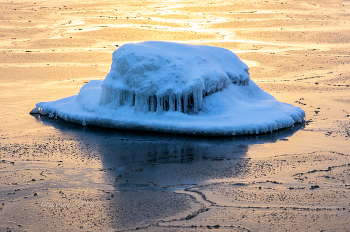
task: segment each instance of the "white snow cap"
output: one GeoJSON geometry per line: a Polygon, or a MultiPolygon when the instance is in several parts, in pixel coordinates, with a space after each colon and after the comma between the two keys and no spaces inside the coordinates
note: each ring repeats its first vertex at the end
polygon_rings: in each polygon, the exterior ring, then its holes
{"type": "Polygon", "coordinates": [[[113,53],[113,60],[110,72],[107,76],[104,82],[104,86],[110,86],[117,89],[133,91],[137,93],[149,95],[182,94],[185,92],[189,92],[194,88],[205,90],[207,92],[216,92],[217,88],[224,87],[225,83],[232,82],[245,82],[249,80],[248,68],[235,54],[225,48],[196,45],[191,45],[169,42],[149,41],[138,43],[126,44],[122,46],[113,53]]]}
{"type": "Polygon", "coordinates": [[[170,133],[206,135],[231,135],[264,133],[292,126],[297,122],[302,122],[306,113],[300,108],[289,104],[280,102],[257,86],[249,77],[248,68],[234,53],[226,49],[216,47],[165,42],[150,41],[123,45],[113,53],[113,60],[110,72],[104,81],[91,81],[82,87],[79,94],[52,102],[44,102],[38,103],[31,113],[38,113],[52,117],[59,117],[67,121],[81,124],[85,126],[92,125],[122,129],[143,130],[170,133]]]}

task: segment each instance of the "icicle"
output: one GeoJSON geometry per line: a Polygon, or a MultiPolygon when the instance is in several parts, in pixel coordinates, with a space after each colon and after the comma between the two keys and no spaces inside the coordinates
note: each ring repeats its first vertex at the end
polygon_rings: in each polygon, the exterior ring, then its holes
{"type": "Polygon", "coordinates": [[[87,124],[85,120],[85,118],[83,118],[83,120],[82,124],[84,127],[88,125],[87,124]]]}
{"type": "Polygon", "coordinates": [[[105,105],[106,103],[106,94],[107,96],[106,92],[106,88],[103,84],[101,87],[102,89],[100,98],[100,102],[99,105],[105,105]]]}
{"type": "Polygon", "coordinates": [[[163,99],[164,99],[163,104],[163,111],[168,111],[169,109],[169,95],[165,95],[163,99]]]}
{"type": "Polygon", "coordinates": [[[136,101],[135,92],[131,92],[131,97],[130,106],[132,106],[130,107],[135,106],[136,101]]]}
{"type": "Polygon", "coordinates": [[[153,96],[148,96],[147,99],[147,111],[151,111],[151,97],[153,96]]]}
{"type": "Polygon", "coordinates": [[[142,100],[143,100],[142,96],[140,94],[136,94],[137,104],[137,106],[135,103],[135,106],[137,110],[137,111],[142,112],[143,105],[144,105],[142,100]]]}
{"type": "Polygon", "coordinates": [[[155,95],[151,95],[153,96],[150,96],[150,110],[151,112],[155,112],[157,108],[157,97],[155,95]]]}
{"type": "Polygon", "coordinates": [[[123,104],[124,106],[125,102],[128,102],[128,92],[130,91],[124,90],[123,93],[123,104]]]}
{"type": "MultiPolygon", "coordinates": [[[[202,101],[203,97],[206,93],[206,91],[199,89],[194,89],[188,94],[173,94],[158,96],[154,95],[136,94],[133,91],[117,89],[113,89],[109,87],[102,86],[103,95],[100,99],[100,104],[108,104],[109,102],[112,108],[117,109],[122,106],[127,105],[134,108],[135,112],[155,112],[172,111],[176,111],[188,114],[197,113],[202,109],[202,101]]],[[[213,89],[221,89],[220,83],[216,83],[209,91],[214,92],[213,89]]],[[[221,85],[225,85],[227,83],[223,79],[221,85]]]]}
{"type": "Polygon", "coordinates": [[[124,92],[126,91],[122,90],[120,91],[119,102],[119,106],[123,106],[124,104],[124,92]]]}
{"type": "Polygon", "coordinates": [[[143,112],[147,112],[148,110],[147,98],[146,96],[142,94],[138,94],[138,102],[139,106],[138,107],[139,111],[143,112]]]}
{"type": "Polygon", "coordinates": [[[133,92],[129,91],[128,92],[128,104],[131,108],[133,106],[133,102],[134,100],[133,96],[133,92]]]}
{"type": "Polygon", "coordinates": [[[186,113],[187,115],[188,111],[188,99],[187,95],[183,95],[183,110],[184,108],[183,113],[186,113]]]}
{"type": "Polygon", "coordinates": [[[172,93],[169,97],[169,111],[175,111],[175,97],[177,97],[173,94],[172,93]]]}
{"type": "Polygon", "coordinates": [[[181,96],[183,95],[178,95],[176,96],[177,98],[177,111],[179,112],[183,112],[182,107],[182,101],[181,96]]]}
{"type": "Polygon", "coordinates": [[[121,92],[120,90],[116,90],[113,94],[113,100],[112,100],[114,103],[114,108],[117,109],[120,107],[121,103],[121,92]]]}
{"type": "Polygon", "coordinates": [[[100,99],[100,105],[105,105],[111,102],[111,98],[112,90],[110,87],[105,87],[107,86],[102,85],[102,91],[100,99]]]}
{"type": "Polygon", "coordinates": [[[129,95],[130,91],[126,90],[123,90],[123,105],[128,105],[129,103],[129,99],[130,93],[129,95]]]}
{"type": "Polygon", "coordinates": [[[200,111],[203,107],[203,97],[204,91],[200,89],[198,91],[198,95],[199,109],[200,111]]]}
{"type": "Polygon", "coordinates": [[[111,92],[111,103],[113,104],[111,104],[113,108],[117,109],[117,105],[116,107],[117,101],[116,103],[117,95],[117,91],[115,90],[111,92]]]}
{"type": "Polygon", "coordinates": [[[138,94],[137,97],[138,95],[138,107],[139,111],[141,111],[142,113],[145,104],[144,103],[144,99],[142,95],[138,94]]]}
{"type": "Polygon", "coordinates": [[[139,103],[140,99],[140,98],[138,94],[136,94],[135,97],[135,104],[134,105],[135,109],[134,107],[135,112],[138,112],[139,111],[140,101],[139,103]]]}
{"type": "Polygon", "coordinates": [[[112,100],[113,89],[110,87],[108,88],[106,88],[106,103],[104,104],[107,104],[111,102],[112,100]]]}
{"type": "Polygon", "coordinates": [[[198,113],[199,109],[198,94],[198,89],[195,89],[192,94],[193,96],[193,111],[194,113],[198,113]]]}
{"type": "Polygon", "coordinates": [[[147,99],[144,95],[140,94],[136,94],[135,99],[135,111],[138,112],[146,112],[148,111],[147,104],[147,99]]]}
{"type": "Polygon", "coordinates": [[[123,91],[121,90],[122,91],[118,91],[117,100],[118,107],[122,106],[123,98],[123,91]]]}
{"type": "Polygon", "coordinates": [[[199,104],[198,93],[198,89],[196,89],[192,92],[193,98],[193,109],[194,113],[197,113],[199,110],[199,104]]]}
{"type": "Polygon", "coordinates": [[[141,95],[142,101],[142,111],[144,112],[148,112],[149,110],[150,105],[148,99],[149,101],[149,96],[147,96],[143,94],[141,95]]]}
{"type": "Polygon", "coordinates": [[[157,97],[157,110],[156,108],[157,113],[159,113],[163,111],[163,99],[162,98],[164,97],[158,96],[157,97]]]}
{"type": "Polygon", "coordinates": [[[175,111],[178,111],[177,106],[178,108],[178,100],[177,95],[174,94],[174,103],[175,111]]]}

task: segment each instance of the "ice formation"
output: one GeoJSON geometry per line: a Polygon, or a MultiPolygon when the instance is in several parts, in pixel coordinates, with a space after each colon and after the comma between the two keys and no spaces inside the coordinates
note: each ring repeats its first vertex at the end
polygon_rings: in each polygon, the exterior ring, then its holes
{"type": "Polygon", "coordinates": [[[135,108],[136,111],[150,112],[177,111],[188,114],[197,113],[203,108],[203,97],[228,88],[229,83],[247,85],[249,81],[248,67],[233,53],[228,50],[219,47],[199,46],[193,46],[182,44],[163,42],[145,42],[136,44],[126,44],[114,52],[111,70],[107,76],[102,86],[101,105],[109,105],[113,108],[116,109],[124,105],[128,105],[135,108]]]}
{"type": "Polygon", "coordinates": [[[44,102],[38,103],[31,113],[38,113],[52,117],[59,117],[67,121],[84,125],[101,126],[122,129],[131,129],[186,134],[221,135],[254,134],[267,132],[291,126],[302,121],[305,115],[304,111],[298,107],[277,101],[274,97],[260,89],[249,77],[248,68],[235,54],[226,49],[216,47],[152,41],[123,45],[113,53],[113,59],[110,72],[103,81],[91,81],[82,87],[78,95],[51,102],[44,102]]]}

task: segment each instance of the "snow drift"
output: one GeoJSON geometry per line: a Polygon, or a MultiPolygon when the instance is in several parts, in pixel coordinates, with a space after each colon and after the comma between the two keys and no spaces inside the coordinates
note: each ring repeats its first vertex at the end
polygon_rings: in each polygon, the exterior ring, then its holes
{"type": "Polygon", "coordinates": [[[298,107],[277,101],[274,97],[260,89],[249,77],[248,67],[233,53],[225,48],[164,42],[149,41],[140,43],[123,45],[113,53],[113,59],[110,72],[103,81],[93,80],[83,86],[78,95],[51,102],[44,102],[38,103],[31,113],[37,113],[51,117],[59,117],[67,121],[84,125],[101,126],[121,129],[144,130],[171,133],[211,135],[224,135],[255,134],[268,132],[291,126],[297,122],[301,122],[305,115],[304,111],[298,107]]]}

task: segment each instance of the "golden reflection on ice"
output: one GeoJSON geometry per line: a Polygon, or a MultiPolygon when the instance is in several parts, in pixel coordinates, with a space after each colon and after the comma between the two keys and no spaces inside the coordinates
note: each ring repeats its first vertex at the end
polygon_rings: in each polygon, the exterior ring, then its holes
{"type": "Polygon", "coordinates": [[[166,229],[199,230],[204,229],[276,231],[293,229],[299,231],[318,230],[343,231],[349,228],[349,118],[349,66],[350,62],[349,1],[291,1],[287,0],[273,1],[208,1],[191,2],[182,0],[156,1],[66,1],[57,0],[42,2],[33,1],[3,1],[0,5],[2,15],[0,23],[0,104],[2,111],[0,115],[0,158],[0,230],[56,231],[67,230],[93,231],[102,229],[107,231],[144,229],[151,231],[166,229]],[[53,119],[34,118],[28,114],[38,101],[59,99],[76,94],[84,83],[93,79],[104,79],[109,70],[113,51],[125,43],[145,41],[160,40],[217,46],[230,49],[249,65],[251,77],[258,85],[281,101],[302,107],[307,114],[305,125],[290,136],[278,136],[272,139],[257,137],[241,140],[231,147],[224,143],[202,142],[194,149],[192,141],[166,141],[149,135],[136,137],[108,135],[84,128],[59,123],[53,119]],[[61,208],[47,206],[56,203],[72,203],[80,206],[61,208]],[[92,203],[100,207],[87,207],[88,202],[92,203]]]}

